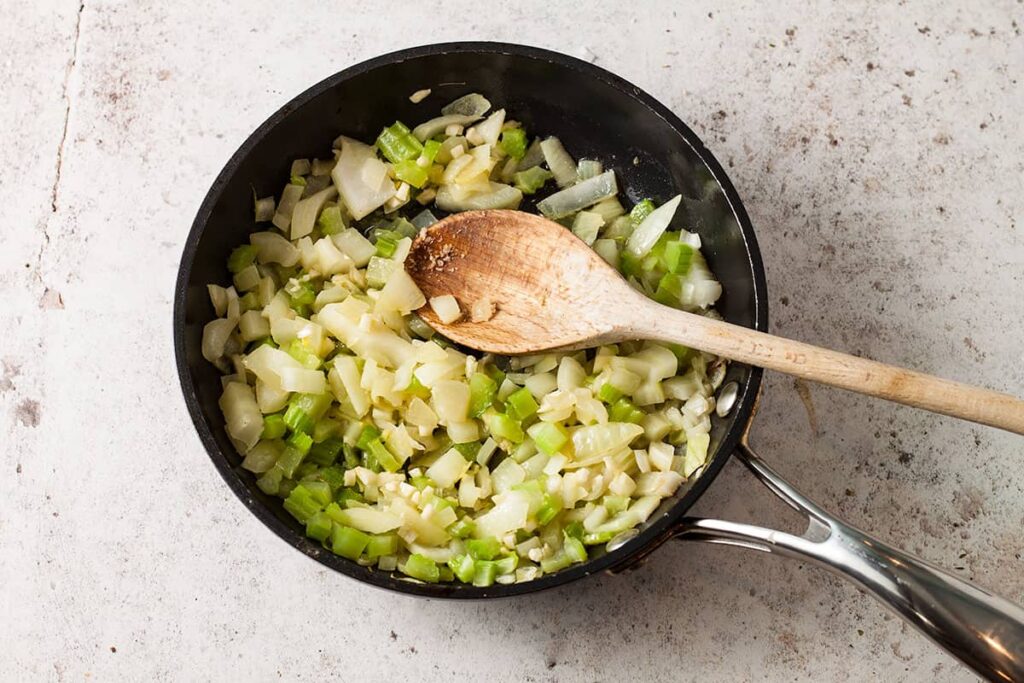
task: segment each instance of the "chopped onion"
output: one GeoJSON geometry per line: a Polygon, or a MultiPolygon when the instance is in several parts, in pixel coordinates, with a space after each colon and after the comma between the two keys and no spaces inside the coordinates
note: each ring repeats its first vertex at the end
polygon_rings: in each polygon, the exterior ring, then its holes
{"type": "Polygon", "coordinates": [[[429,305],[442,323],[449,324],[454,322],[461,318],[462,313],[458,303],[454,296],[450,295],[444,295],[430,298],[429,305]]]}
{"type": "Polygon", "coordinates": [[[613,454],[627,447],[631,441],[643,433],[643,428],[639,425],[620,422],[614,422],[603,425],[583,426],[572,431],[572,439],[576,461],[600,459],[613,454]]]}
{"type": "Polygon", "coordinates": [[[303,199],[297,203],[292,214],[290,229],[290,236],[292,240],[307,236],[313,231],[317,219],[325,203],[335,198],[339,192],[334,186],[330,186],[303,199]]]}
{"type": "Polygon", "coordinates": [[[677,195],[650,213],[636,228],[629,237],[626,244],[626,250],[635,257],[642,257],[648,253],[668,227],[681,201],[681,195],[677,195]]]}
{"type": "Polygon", "coordinates": [[[276,212],[276,204],[274,196],[254,200],[254,218],[255,222],[266,222],[272,220],[276,212]]]}
{"type": "Polygon", "coordinates": [[[493,113],[486,119],[475,127],[477,132],[487,145],[494,146],[498,144],[499,139],[505,119],[505,109],[499,109],[493,113]]]}
{"type": "Polygon", "coordinates": [[[331,237],[337,247],[351,259],[356,267],[361,268],[365,267],[371,258],[376,252],[376,247],[355,228],[348,228],[331,237]]]}
{"type": "Polygon", "coordinates": [[[483,116],[491,107],[491,103],[483,96],[477,93],[471,93],[458,98],[442,108],[441,112],[445,115],[457,115],[477,117],[483,116]]]}
{"type": "Polygon", "coordinates": [[[224,356],[225,350],[229,337],[236,327],[237,321],[228,319],[216,319],[204,325],[201,345],[203,357],[210,362],[214,362],[224,356]]]}
{"type": "Polygon", "coordinates": [[[225,417],[227,433],[234,439],[242,444],[245,450],[252,448],[259,440],[263,427],[263,416],[257,404],[251,387],[241,382],[231,382],[225,388],[219,400],[219,405],[225,417]]]}
{"type": "Polygon", "coordinates": [[[480,119],[480,115],[469,115],[454,114],[437,117],[421,124],[412,130],[412,133],[421,143],[439,134],[444,132],[449,125],[464,125],[472,123],[480,119]]]}
{"type": "Polygon", "coordinates": [[[250,235],[250,243],[257,248],[257,259],[261,264],[272,263],[278,263],[285,267],[295,266],[299,259],[299,250],[288,240],[280,234],[273,232],[258,232],[250,235]]]}
{"type": "Polygon", "coordinates": [[[537,208],[547,217],[551,219],[562,218],[592,205],[602,200],[617,194],[618,189],[614,171],[609,170],[597,176],[580,182],[572,186],[551,195],[537,204],[537,208]]]}
{"type": "Polygon", "coordinates": [[[410,102],[417,104],[422,101],[432,93],[431,89],[420,89],[411,94],[409,97],[410,102]]]}
{"type": "Polygon", "coordinates": [[[332,172],[332,177],[352,218],[358,220],[380,207],[395,194],[395,187],[387,175],[387,167],[377,157],[374,148],[347,137],[341,137],[342,147],[338,161],[332,172]],[[376,184],[367,184],[365,178],[378,178],[376,184]]]}
{"type": "Polygon", "coordinates": [[[577,182],[579,178],[576,164],[556,137],[550,137],[541,142],[541,150],[545,160],[559,187],[567,187],[577,182]]]}
{"type": "Polygon", "coordinates": [[[436,203],[439,208],[449,212],[492,209],[513,209],[518,208],[523,196],[521,191],[508,185],[493,182],[489,182],[487,191],[464,198],[457,199],[452,185],[443,185],[437,192],[436,203]]]}
{"type": "Polygon", "coordinates": [[[452,486],[461,478],[468,468],[469,464],[457,449],[452,448],[435,461],[427,470],[425,474],[442,488],[447,488],[452,486]]]}

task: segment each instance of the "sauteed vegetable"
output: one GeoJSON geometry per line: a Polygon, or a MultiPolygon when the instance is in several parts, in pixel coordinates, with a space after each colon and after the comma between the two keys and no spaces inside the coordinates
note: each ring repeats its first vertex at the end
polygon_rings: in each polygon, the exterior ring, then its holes
{"type": "Polygon", "coordinates": [[[438,116],[411,129],[398,121],[384,129],[372,144],[341,135],[326,159],[296,159],[280,196],[255,199],[255,232],[227,258],[233,286],[208,285],[216,318],[204,326],[203,356],[224,372],[221,405],[230,437],[263,491],[284,498],[284,508],[306,527],[306,534],[342,557],[425,581],[458,581],[479,586],[529,580],[586,560],[593,547],[623,541],[706,462],[714,391],[724,378],[725,362],[683,347],[638,341],[577,352],[499,358],[456,347],[429,328],[414,312],[428,304],[445,320],[494,316],[494,304],[437,297],[428,303],[402,266],[414,236],[443,212],[529,206],[571,230],[645,293],[662,303],[710,315],[722,289],[707,267],[698,235],[670,227],[682,204],[679,195],[659,205],[648,199],[625,209],[614,172],[595,159],[574,160],[556,137],[537,138],[477,93],[445,105],[438,116]]]}

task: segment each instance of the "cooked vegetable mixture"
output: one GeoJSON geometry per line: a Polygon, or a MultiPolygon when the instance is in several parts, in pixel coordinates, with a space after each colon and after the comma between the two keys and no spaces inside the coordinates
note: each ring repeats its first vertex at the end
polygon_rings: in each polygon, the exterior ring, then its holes
{"type": "MultiPolygon", "coordinates": [[[[208,286],[216,319],[204,326],[202,354],[224,372],[221,402],[228,433],[264,492],[284,498],[284,508],[306,527],[307,535],[341,557],[427,582],[458,581],[478,586],[526,581],[586,560],[593,547],[621,543],[706,462],[714,391],[726,373],[723,361],[679,346],[638,341],[577,352],[501,358],[457,348],[437,334],[414,313],[428,302],[402,266],[416,232],[437,220],[432,212],[517,207],[531,194],[540,213],[567,226],[647,295],[665,304],[710,315],[722,289],[708,270],[697,234],[667,229],[682,200],[678,195],[659,206],[646,199],[627,210],[620,202],[615,174],[593,159],[574,160],[556,137],[536,138],[479,94],[454,100],[436,117],[410,130],[399,121],[382,130],[373,144],[339,136],[330,159],[296,159],[282,194],[255,200],[256,232],[227,259],[233,287],[208,286]]],[[[487,319],[495,311],[488,301],[467,314],[487,319]]]]}

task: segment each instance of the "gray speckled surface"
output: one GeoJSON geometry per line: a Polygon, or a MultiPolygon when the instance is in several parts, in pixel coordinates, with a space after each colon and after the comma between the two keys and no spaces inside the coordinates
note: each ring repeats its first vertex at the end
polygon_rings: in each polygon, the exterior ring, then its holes
{"type": "MultiPolygon", "coordinates": [[[[170,330],[171,291],[183,239],[202,196],[228,156],[256,125],[294,94],[341,67],[402,46],[452,39],[510,39],[589,56],[660,98],[696,129],[730,172],[758,231],[768,271],[774,332],[1019,394],[1024,386],[1024,279],[1022,85],[1024,11],[1020,3],[732,3],[551,3],[411,2],[369,3],[130,3],[51,0],[7,9],[0,30],[2,214],[0,394],[0,680],[325,679],[494,679],[545,681],[686,680],[970,680],[969,673],[852,588],[811,567],[741,551],[687,544],[665,546],[639,573],[593,580],[555,592],[491,604],[432,603],[379,592],[329,573],[283,544],[245,511],[216,475],[186,416],[173,369],[170,330]]],[[[793,380],[770,373],[753,440],[769,461],[810,495],[856,524],[1018,601],[1024,600],[1022,438],[816,386],[808,387],[811,420],[793,380]]],[[[789,514],[733,462],[697,506],[701,514],[792,525],[789,514]]]]}

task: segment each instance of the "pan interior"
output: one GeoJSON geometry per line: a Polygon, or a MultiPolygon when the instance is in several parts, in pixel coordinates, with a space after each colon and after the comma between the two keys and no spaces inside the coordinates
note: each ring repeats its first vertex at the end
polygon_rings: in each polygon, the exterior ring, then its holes
{"type": "Polygon", "coordinates": [[[588,562],[529,583],[483,589],[459,585],[423,585],[364,568],[330,553],[305,537],[304,530],[283,508],[280,500],[260,492],[252,475],[239,468],[240,459],[227,437],[218,403],[221,387],[219,372],[201,356],[201,327],[213,317],[206,293],[207,283],[231,284],[224,265],[228,254],[252,231],[252,197],[276,194],[287,179],[292,158],[327,156],[332,140],[341,133],[363,140],[374,140],[381,128],[399,119],[412,125],[437,115],[442,104],[470,92],[480,92],[535,134],[558,136],[575,158],[592,158],[615,170],[623,192],[631,202],[650,197],[660,203],[681,191],[686,228],[700,233],[706,258],[725,289],[717,308],[727,321],[764,330],[766,319],[763,270],[746,214],[726,176],[695,135],[666,109],[628,83],[588,63],[541,50],[510,45],[465,43],[417,48],[371,60],[333,76],[297,97],[262,125],[234,155],[215,182],[198,213],[183,256],[175,305],[175,343],[185,398],[210,457],[236,494],[259,518],[293,546],[338,571],[382,587],[440,597],[486,597],[527,592],[559,584],[620,563],[658,538],[696,499],[727,459],[748,419],[760,380],[760,371],[732,365],[726,380],[740,383],[739,399],[729,418],[713,418],[711,456],[702,476],[684,486],[651,517],[638,537],[613,553],[594,552],[588,562]],[[433,92],[421,105],[409,102],[409,94],[426,87],[433,92]]]}

